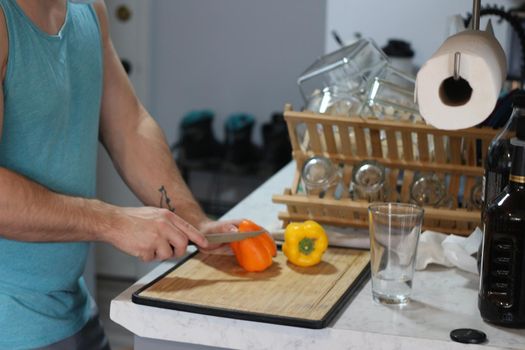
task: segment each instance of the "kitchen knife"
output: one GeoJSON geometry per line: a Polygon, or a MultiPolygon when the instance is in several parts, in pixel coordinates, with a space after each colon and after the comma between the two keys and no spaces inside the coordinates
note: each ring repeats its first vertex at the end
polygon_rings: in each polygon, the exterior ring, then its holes
{"type": "Polygon", "coordinates": [[[254,237],[266,232],[268,230],[262,229],[257,231],[243,232],[231,232],[219,233],[209,234],[205,235],[205,236],[209,243],[225,243],[243,240],[244,239],[254,237]]]}

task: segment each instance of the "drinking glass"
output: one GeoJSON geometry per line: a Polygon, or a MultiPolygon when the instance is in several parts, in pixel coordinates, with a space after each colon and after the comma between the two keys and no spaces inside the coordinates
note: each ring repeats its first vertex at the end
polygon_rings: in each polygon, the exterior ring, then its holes
{"type": "Polygon", "coordinates": [[[400,203],[374,203],[369,206],[370,249],[371,257],[372,293],[374,301],[385,304],[398,304],[402,305],[407,303],[411,294],[413,277],[418,244],[424,212],[422,208],[416,205],[400,203]]]}

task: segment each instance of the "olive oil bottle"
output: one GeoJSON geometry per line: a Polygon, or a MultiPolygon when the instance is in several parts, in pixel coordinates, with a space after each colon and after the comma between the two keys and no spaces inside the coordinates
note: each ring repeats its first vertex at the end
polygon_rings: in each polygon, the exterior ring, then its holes
{"type": "Polygon", "coordinates": [[[504,189],[508,182],[511,165],[512,147],[510,140],[515,136],[518,122],[519,119],[525,118],[525,93],[516,93],[513,97],[512,101],[513,111],[508,121],[492,141],[489,147],[485,163],[484,188],[483,197],[484,209],[488,208],[496,196],[504,189]]]}
{"type": "Polygon", "coordinates": [[[513,138],[511,144],[513,149],[511,167],[508,185],[491,203],[486,210],[484,218],[484,230],[482,252],[480,284],[478,304],[481,315],[485,321],[509,327],[525,328],[525,138],[520,136],[525,130],[517,130],[518,138],[513,138]]]}

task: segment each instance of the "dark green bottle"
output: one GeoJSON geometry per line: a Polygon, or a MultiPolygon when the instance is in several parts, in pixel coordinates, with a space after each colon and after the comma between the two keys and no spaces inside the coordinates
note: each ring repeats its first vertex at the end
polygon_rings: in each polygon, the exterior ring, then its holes
{"type": "Polygon", "coordinates": [[[484,217],[484,230],[482,250],[480,284],[478,305],[482,317],[485,321],[504,326],[520,328],[525,328],[525,135],[521,135],[525,130],[517,130],[517,138],[513,138],[511,142],[513,151],[512,156],[511,168],[508,185],[492,202],[486,210],[484,217]]]}

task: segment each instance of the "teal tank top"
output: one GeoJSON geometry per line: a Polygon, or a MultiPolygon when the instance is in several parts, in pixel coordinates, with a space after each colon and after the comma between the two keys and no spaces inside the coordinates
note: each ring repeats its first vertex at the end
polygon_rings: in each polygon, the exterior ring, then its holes
{"type": "MultiPolygon", "coordinates": [[[[91,5],[68,3],[65,22],[58,35],[50,35],[39,29],[13,0],[0,0],[0,5],[6,19],[9,44],[8,62],[4,82],[4,118],[0,146],[0,165],[45,186],[52,191],[75,196],[94,197],[96,189],[96,170],[99,123],[103,75],[101,36],[97,15],[91,5]]],[[[90,315],[90,299],[82,277],[90,243],[79,242],[65,243],[29,243],[0,238],[0,349],[24,349],[44,346],[56,342],[74,334],[84,326],[90,315]]]]}

